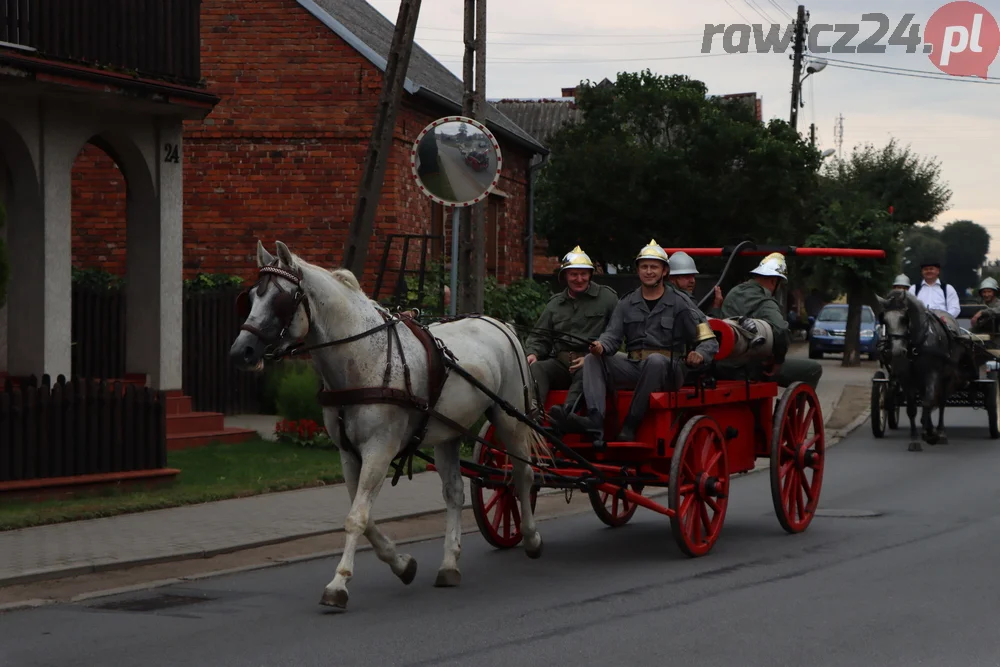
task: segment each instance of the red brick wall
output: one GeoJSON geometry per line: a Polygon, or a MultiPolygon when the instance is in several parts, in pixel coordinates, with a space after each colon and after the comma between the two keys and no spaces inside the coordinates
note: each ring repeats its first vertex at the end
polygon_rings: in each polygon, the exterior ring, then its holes
{"type": "Polygon", "coordinates": [[[124,275],[126,271],[126,183],[123,175],[114,161],[101,149],[88,143],[76,158],[71,174],[72,208],[72,256],[73,266],[79,268],[100,268],[118,275],[124,275]]]}
{"type": "MultiPolygon", "coordinates": [[[[305,260],[326,266],[340,265],[381,87],[381,72],[293,0],[259,0],[251,4],[232,0],[205,0],[202,4],[202,75],[222,101],[204,121],[186,123],[184,143],[184,278],[200,272],[238,273],[249,277],[254,273],[257,238],[273,253],[274,240],[281,240],[305,260]]],[[[387,233],[430,233],[432,205],[417,189],[409,167],[409,149],[418,132],[445,111],[406,96],[399,116],[364,277],[365,287],[371,290],[387,233]]],[[[74,180],[75,224],[74,262],[78,265],[104,264],[106,268],[123,271],[124,225],[112,220],[105,191],[111,178],[105,162],[92,160],[89,149],[78,163],[81,181],[74,180]]],[[[524,275],[528,151],[502,143],[505,171],[499,187],[512,196],[499,209],[496,240],[497,274],[502,283],[524,275]]],[[[398,264],[399,250],[389,256],[398,264]]]]}

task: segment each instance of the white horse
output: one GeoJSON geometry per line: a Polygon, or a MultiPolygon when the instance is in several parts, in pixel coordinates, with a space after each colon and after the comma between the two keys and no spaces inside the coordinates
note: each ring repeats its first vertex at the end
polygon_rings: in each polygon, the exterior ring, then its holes
{"type": "MultiPolygon", "coordinates": [[[[242,369],[261,369],[266,348],[280,352],[299,342],[311,348],[310,355],[326,391],[388,387],[407,392],[404,358],[413,394],[428,400],[429,358],[422,343],[410,329],[363,293],[355,276],[347,269],[327,270],[304,261],[279,240],[274,258],[258,241],[257,258],[261,281],[247,292],[250,312],[230,351],[231,360],[242,369]],[[322,345],[351,337],[347,343],[322,345]]],[[[371,516],[371,508],[385,480],[393,459],[404,450],[426,414],[413,407],[378,402],[324,407],[325,429],[341,451],[342,468],[352,505],[345,521],[346,543],[334,577],[326,586],[320,604],[345,609],[349,598],[347,586],[354,573],[355,551],[363,533],[378,556],[405,585],[414,581],[417,562],[408,554],[397,553],[395,544],[379,530],[371,516]]],[[[434,325],[430,330],[454,355],[459,365],[496,394],[526,414],[530,411],[526,386],[532,386],[523,348],[507,326],[489,318],[477,317],[434,325]]],[[[460,584],[461,516],[465,498],[459,458],[461,433],[432,417],[421,446],[434,446],[434,461],[441,479],[447,512],[443,559],[434,586],[456,586],[460,584]]],[[[448,374],[434,410],[468,429],[486,413],[500,440],[512,455],[530,461],[532,446],[530,427],[499,409],[488,396],[453,371],[448,374]]],[[[520,502],[525,551],[532,558],[540,557],[543,546],[529,501],[534,478],[531,466],[514,458],[514,482],[520,502]]]]}

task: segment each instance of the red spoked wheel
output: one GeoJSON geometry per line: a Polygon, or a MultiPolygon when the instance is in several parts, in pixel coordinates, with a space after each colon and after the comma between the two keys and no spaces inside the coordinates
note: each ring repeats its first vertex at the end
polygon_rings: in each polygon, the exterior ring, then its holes
{"type": "Polygon", "coordinates": [[[728,457],[723,434],[714,419],[700,414],[689,421],[677,437],[671,463],[668,499],[669,507],[675,514],[670,518],[672,532],[681,550],[689,556],[702,556],[710,551],[720,535],[728,505],[729,483],[728,457]]]}
{"type": "MultiPolygon", "coordinates": [[[[500,549],[508,549],[516,546],[522,541],[521,522],[521,515],[515,487],[513,483],[497,488],[485,488],[480,480],[474,478],[470,478],[471,506],[480,532],[489,544],[500,549]]],[[[482,465],[501,469],[508,464],[509,458],[504,452],[491,449],[477,442],[474,449],[473,460],[482,465]]],[[[495,430],[488,421],[483,427],[479,435],[488,442],[501,446],[495,439],[495,430]]],[[[537,489],[531,491],[531,505],[534,512],[537,499],[537,489]]]]}
{"type": "Polygon", "coordinates": [[[799,533],[805,530],[811,522],[818,504],[822,482],[825,459],[825,435],[821,408],[817,395],[810,385],[796,381],[785,390],[775,411],[771,444],[770,475],[773,504],[780,524],[788,533],[799,533]]]}
{"type": "MultiPolygon", "coordinates": [[[[595,513],[601,521],[610,527],[619,527],[625,525],[634,515],[638,505],[626,499],[598,489],[590,489],[589,498],[595,513]]],[[[628,485],[634,493],[641,493],[643,487],[639,485],[628,485]]]]}

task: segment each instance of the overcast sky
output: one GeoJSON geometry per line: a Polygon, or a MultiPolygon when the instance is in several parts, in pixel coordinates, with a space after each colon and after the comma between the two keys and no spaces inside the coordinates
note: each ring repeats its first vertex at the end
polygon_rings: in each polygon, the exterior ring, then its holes
{"type": "MultiPolygon", "coordinates": [[[[789,0],[488,0],[487,97],[522,98],[559,97],[561,89],[588,80],[614,79],[618,71],[638,71],[647,67],[658,74],[683,74],[705,82],[711,94],[755,92],[762,98],[764,119],[789,117],[792,67],[788,54],[756,54],[752,40],[749,54],[725,54],[719,36],[710,55],[701,54],[704,24],[789,23],[798,6],[789,0]]],[[[808,136],[810,122],[816,125],[818,146],[835,149],[835,123],[843,115],[843,153],[846,157],[853,146],[869,141],[881,147],[893,136],[919,154],[939,159],[943,177],[953,191],[949,209],[935,222],[938,227],[957,219],[970,219],[986,227],[993,236],[990,258],[1000,258],[1000,132],[995,127],[1000,107],[1000,64],[994,63],[988,74],[996,80],[940,80],[836,67],[834,62],[805,81],[803,92],[805,107],[799,110],[798,129],[808,136]]],[[[942,2],[911,0],[907,2],[859,2],[855,0],[823,0],[807,4],[810,25],[855,23],[861,27],[851,43],[857,46],[877,29],[875,22],[861,22],[861,14],[881,11],[889,20],[889,30],[879,43],[884,45],[906,12],[922,27],[942,2]]],[[[463,0],[423,0],[417,33],[417,43],[461,77],[463,0]]],[[[819,57],[940,74],[924,53],[906,54],[906,46],[887,46],[885,54],[827,54],[819,57]]],[[[395,22],[400,0],[368,0],[395,22]]],[[[831,45],[840,36],[829,32],[818,37],[820,45],[831,45]]],[[[1000,18],[1000,1],[980,3],[1000,18]]]]}

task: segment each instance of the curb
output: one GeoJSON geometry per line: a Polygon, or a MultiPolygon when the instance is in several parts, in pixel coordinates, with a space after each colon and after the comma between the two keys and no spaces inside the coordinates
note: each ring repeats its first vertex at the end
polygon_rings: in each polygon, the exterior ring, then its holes
{"type": "MultiPolygon", "coordinates": [[[[32,571],[0,580],[0,588],[105,572],[125,570],[137,567],[208,558],[320,536],[341,533],[345,530],[341,527],[267,539],[211,549],[199,549],[158,557],[90,564],[57,569],[53,568],[32,571]]],[[[205,578],[326,557],[340,554],[342,549],[288,559],[284,559],[228,570],[218,571],[126,587],[117,592],[125,593],[205,578]]],[[[843,428],[827,432],[826,448],[833,447],[864,423],[870,417],[870,408],[865,408],[852,422],[843,428]]],[[[445,509],[436,509],[402,514],[385,518],[380,521],[402,521],[434,515],[444,515],[445,509]]],[[[41,599],[0,605],[0,613],[14,609],[42,606],[57,601],[41,599]]],[[[764,464],[752,470],[731,475],[734,479],[769,470],[769,461],[761,460],[764,464]]],[[[541,520],[549,520],[592,511],[588,509],[559,513],[541,520]]],[[[398,544],[405,544],[439,538],[439,533],[434,535],[407,539],[398,544]]],[[[565,492],[560,489],[545,489],[538,492],[540,496],[557,495],[565,492]]],[[[670,491],[664,488],[645,494],[650,499],[665,495],[670,491]]],[[[95,592],[82,595],[96,597],[115,593],[95,592]]],[[[369,544],[363,548],[359,544],[358,551],[371,549],[369,544]]],[[[462,511],[470,509],[471,505],[468,501],[462,511]]],[[[479,529],[471,529],[462,533],[475,532],[479,529]]],[[[81,600],[90,598],[77,596],[81,600]]],[[[839,398],[833,409],[839,404],[839,398]]]]}

